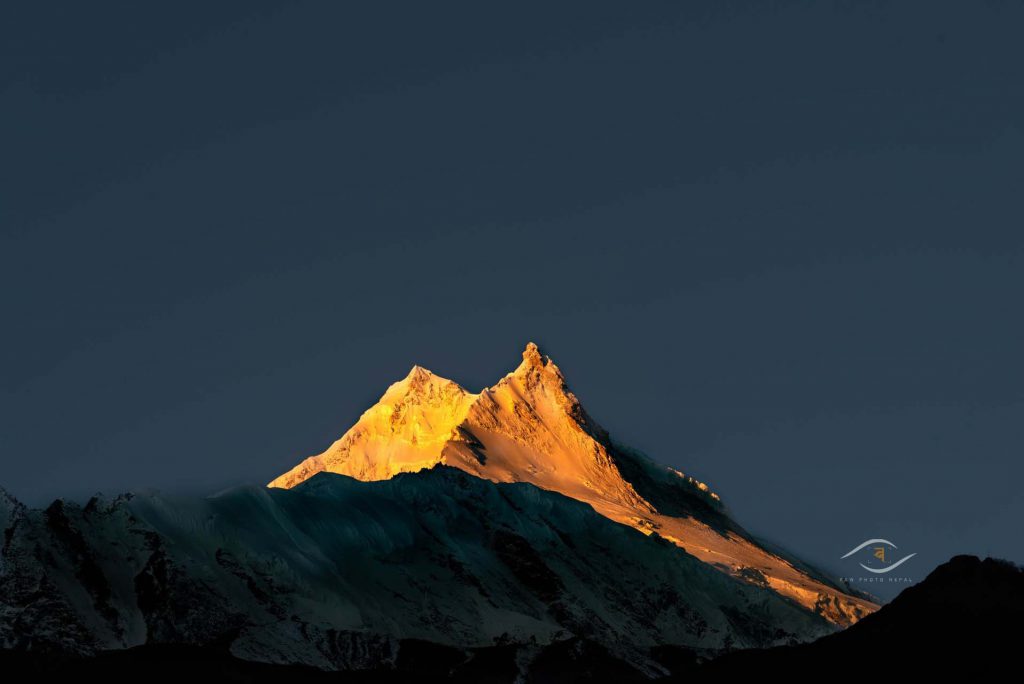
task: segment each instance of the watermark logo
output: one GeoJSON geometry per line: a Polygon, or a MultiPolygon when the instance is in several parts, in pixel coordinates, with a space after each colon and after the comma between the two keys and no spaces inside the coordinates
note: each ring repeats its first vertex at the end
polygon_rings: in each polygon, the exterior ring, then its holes
{"type": "Polygon", "coordinates": [[[891,560],[890,557],[896,555],[889,552],[898,548],[893,542],[883,539],[869,539],[858,545],[841,557],[841,559],[846,559],[867,549],[870,550],[861,555],[867,555],[870,565],[861,562],[857,563],[866,571],[878,575],[889,573],[902,565],[917,554],[912,553],[896,560],[891,560]]]}

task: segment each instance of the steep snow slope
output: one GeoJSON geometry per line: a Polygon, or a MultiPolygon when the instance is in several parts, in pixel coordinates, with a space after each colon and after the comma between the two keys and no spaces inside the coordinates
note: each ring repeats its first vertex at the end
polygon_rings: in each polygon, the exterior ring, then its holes
{"type": "Polygon", "coordinates": [[[763,548],[727,514],[719,499],[707,486],[616,444],[585,411],[556,365],[530,342],[517,369],[476,396],[453,383],[416,366],[406,379],[391,386],[379,403],[367,411],[343,437],[322,454],[310,458],[270,483],[271,487],[292,487],[319,471],[340,473],[365,480],[377,480],[436,464],[448,464],[479,477],[498,482],[528,482],[587,503],[604,516],[647,533],[656,532],[724,572],[756,584],[764,585],[835,623],[847,626],[878,607],[851,594],[819,573],[812,573],[763,548]]]}
{"type": "Polygon", "coordinates": [[[648,652],[655,645],[674,644],[703,650],[775,644],[812,638],[832,630],[829,623],[768,590],[727,577],[668,542],[614,523],[578,501],[525,484],[496,484],[443,466],[369,483],[323,472],[292,490],[243,487],[209,499],[169,498],[151,494],[92,500],[85,508],[59,501],[44,510],[23,509],[6,517],[0,583],[0,646],[88,651],[153,643],[230,644],[233,653],[254,660],[304,663],[326,668],[357,668],[394,661],[400,640],[411,638],[466,648],[497,643],[544,644],[574,636],[586,637],[653,675],[661,671],[648,652]]]}

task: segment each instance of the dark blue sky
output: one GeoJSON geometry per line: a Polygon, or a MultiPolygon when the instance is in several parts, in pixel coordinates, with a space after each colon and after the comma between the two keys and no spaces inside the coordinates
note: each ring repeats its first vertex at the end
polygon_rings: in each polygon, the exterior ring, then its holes
{"type": "Polygon", "coordinates": [[[0,484],[30,502],[145,486],[206,492],[241,481],[262,482],[327,445],[415,362],[477,390],[513,367],[526,340],[535,340],[558,362],[590,412],[620,439],[713,484],[744,523],[839,573],[849,570],[837,557],[868,537],[885,537],[920,556],[904,567],[916,577],[956,552],[991,553],[1023,561],[1024,327],[1019,311],[1024,282],[1021,184],[1024,179],[1024,6],[1014,3],[511,3],[378,3],[360,9],[341,3],[29,3],[3,9],[0,21],[0,352],[0,484]]]}

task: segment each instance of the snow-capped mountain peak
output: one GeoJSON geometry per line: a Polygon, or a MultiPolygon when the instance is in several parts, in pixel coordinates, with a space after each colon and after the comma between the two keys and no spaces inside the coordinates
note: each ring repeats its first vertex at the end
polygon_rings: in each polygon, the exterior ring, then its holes
{"type": "Polygon", "coordinates": [[[705,485],[617,443],[587,414],[556,365],[530,343],[518,367],[478,395],[417,365],[385,392],[336,443],[273,481],[270,489],[243,487],[203,499],[164,497],[155,493],[90,500],[85,506],[59,500],[45,509],[27,509],[0,489],[0,646],[85,653],[149,643],[230,644],[234,654],[247,658],[348,670],[395,662],[408,639],[467,649],[512,643],[526,664],[538,657],[538,649],[583,636],[651,676],[666,674],[654,648],[667,643],[716,653],[724,649],[804,641],[856,620],[876,608],[818,573],[763,547],[737,524],[705,485]]]}
{"type": "Polygon", "coordinates": [[[445,464],[494,482],[526,482],[584,502],[606,517],[649,534],[656,532],[702,560],[731,575],[762,584],[837,623],[845,625],[874,610],[874,605],[845,593],[838,585],[765,549],[726,513],[719,499],[706,485],[619,445],[585,411],[556,364],[532,342],[526,345],[519,367],[476,395],[456,383],[418,366],[388,390],[335,444],[272,481],[269,486],[291,488],[322,470],[371,481],[445,464]]]}

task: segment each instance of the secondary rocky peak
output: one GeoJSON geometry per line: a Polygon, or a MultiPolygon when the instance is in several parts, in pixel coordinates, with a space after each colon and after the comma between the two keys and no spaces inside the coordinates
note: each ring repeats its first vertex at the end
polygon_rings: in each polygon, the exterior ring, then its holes
{"type": "Polygon", "coordinates": [[[1,487],[0,488],[0,511],[7,510],[11,511],[24,508],[23,504],[11,494],[1,487]]]}
{"type": "Polygon", "coordinates": [[[436,375],[428,369],[418,365],[414,365],[406,376],[402,380],[394,384],[404,388],[417,389],[421,389],[432,384],[445,383],[451,383],[451,381],[436,375]]]}
{"type": "Polygon", "coordinates": [[[8,503],[13,506],[19,503],[16,498],[12,495],[5,489],[0,485],[0,502],[8,503]]]}
{"type": "MultiPolygon", "coordinates": [[[[23,515],[25,511],[25,506],[0,486],[0,530],[8,530],[11,524],[23,515]]],[[[0,575],[2,575],[3,559],[0,557],[0,575]]]]}
{"type": "Polygon", "coordinates": [[[406,377],[406,379],[419,380],[424,380],[434,376],[434,375],[430,370],[418,365],[413,365],[406,377]]]}
{"type": "Polygon", "coordinates": [[[460,401],[465,397],[472,395],[456,382],[437,375],[422,366],[414,365],[407,375],[401,380],[391,385],[382,397],[380,402],[392,405],[409,401],[417,402],[426,401],[435,405],[449,401],[460,401]]]}

